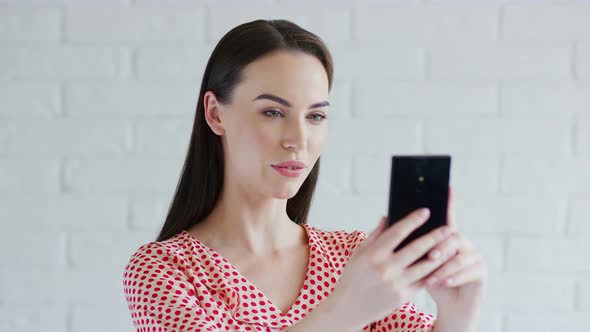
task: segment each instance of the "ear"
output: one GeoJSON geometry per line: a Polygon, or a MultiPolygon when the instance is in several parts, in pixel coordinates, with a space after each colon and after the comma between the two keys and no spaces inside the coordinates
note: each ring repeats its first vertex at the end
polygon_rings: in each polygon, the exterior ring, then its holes
{"type": "Polygon", "coordinates": [[[203,98],[205,119],[207,123],[215,134],[222,136],[225,132],[223,125],[221,114],[220,104],[215,95],[212,91],[206,91],[203,98]]]}

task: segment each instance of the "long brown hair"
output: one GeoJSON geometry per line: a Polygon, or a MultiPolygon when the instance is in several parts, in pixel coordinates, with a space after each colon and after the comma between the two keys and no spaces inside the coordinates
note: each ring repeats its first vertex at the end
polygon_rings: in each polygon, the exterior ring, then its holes
{"type": "MultiPolygon", "coordinates": [[[[223,186],[224,162],[221,138],[212,131],[205,119],[203,97],[206,91],[212,91],[220,102],[226,104],[231,103],[233,91],[242,78],[241,74],[244,67],[258,58],[277,50],[297,50],[316,57],[323,65],[327,73],[330,91],[332,86],[333,64],[331,55],[322,39],[316,35],[287,20],[255,20],[237,26],[224,35],[213,50],[203,75],[189,147],[178,184],[165,221],[156,241],[163,241],[187,229],[205,219],[215,206],[223,186]]],[[[295,196],[288,199],[286,208],[289,218],[298,224],[306,223],[311,202],[314,194],[320,167],[319,157],[312,170],[295,196]]]]}

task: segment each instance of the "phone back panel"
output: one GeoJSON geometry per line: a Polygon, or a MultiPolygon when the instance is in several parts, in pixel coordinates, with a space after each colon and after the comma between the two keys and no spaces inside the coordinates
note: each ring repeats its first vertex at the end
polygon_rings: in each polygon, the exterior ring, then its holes
{"type": "Polygon", "coordinates": [[[408,155],[404,156],[392,155],[388,219],[388,227],[413,211],[422,207],[430,208],[430,216],[428,220],[406,238],[394,251],[398,250],[417,238],[447,223],[446,217],[447,213],[448,195],[451,161],[451,157],[447,155],[418,155],[414,156],[408,155]]]}

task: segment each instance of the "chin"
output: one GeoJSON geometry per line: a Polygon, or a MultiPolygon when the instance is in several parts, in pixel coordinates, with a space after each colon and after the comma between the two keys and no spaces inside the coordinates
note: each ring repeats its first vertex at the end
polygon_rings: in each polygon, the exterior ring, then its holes
{"type": "Polygon", "coordinates": [[[289,199],[295,196],[299,190],[300,186],[296,186],[292,185],[293,186],[281,186],[281,188],[276,188],[273,192],[272,196],[277,199],[289,199]]]}

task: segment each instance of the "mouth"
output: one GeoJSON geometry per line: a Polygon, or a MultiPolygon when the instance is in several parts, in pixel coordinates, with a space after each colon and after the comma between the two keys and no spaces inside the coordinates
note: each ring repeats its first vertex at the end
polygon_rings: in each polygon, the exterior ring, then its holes
{"type": "Polygon", "coordinates": [[[277,172],[283,176],[289,177],[291,178],[295,178],[303,174],[303,169],[305,168],[300,168],[292,166],[284,166],[286,167],[278,166],[274,166],[273,164],[272,168],[276,170],[277,172]]]}

